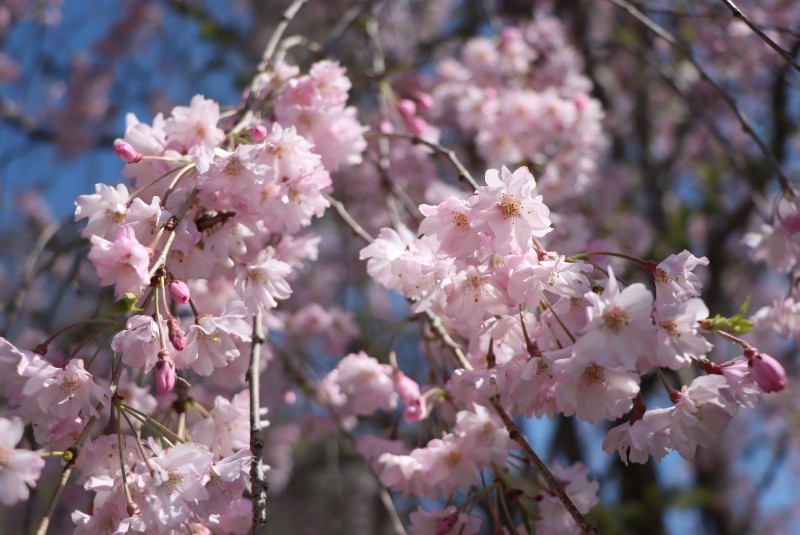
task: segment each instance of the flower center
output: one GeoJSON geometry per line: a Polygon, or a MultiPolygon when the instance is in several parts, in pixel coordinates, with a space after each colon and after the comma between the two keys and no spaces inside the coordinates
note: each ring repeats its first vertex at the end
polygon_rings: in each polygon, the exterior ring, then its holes
{"type": "Polygon", "coordinates": [[[603,326],[617,334],[619,333],[621,329],[629,323],[627,315],[623,309],[617,306],[612,306],[603,313],[603,326]]]}
{"type": "Polygon", "coordinates": [[[594,364],[586,368],[583,375],[585,381],[587,385],[593,385],[597,384],[601,386],[605,386],[605,379],[604,375],[603,370],[599,365],[594,364]]]}
{"type": "Polygon", "coordinates": [[[511,217],[515,217],[519,215],[521,210],[521,201],[512,196],[505,193],[502,196],[502,201],[498,205],[503,215],[503,217],[507,219],[511,217]]]}
{"type": "Polygon", "coordinates": [[[458,227],[463,229],[469,227],[467,215],[458,212],[454,212],[453,219],[453,223],[458,227]]]}

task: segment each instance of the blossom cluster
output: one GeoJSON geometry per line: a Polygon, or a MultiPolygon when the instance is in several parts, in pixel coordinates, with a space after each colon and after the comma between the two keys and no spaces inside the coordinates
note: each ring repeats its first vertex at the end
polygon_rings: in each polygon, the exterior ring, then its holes
{"type": "MultiPolygon", "coordinates": [[[[71,512],[75,533],[245,533],[252,527],[251,476],[264,468],[251,447],[264,427],[279,427],[266,443],[272,489],[279,491],[289,477],[292,444],[342,430],[383,487],[426,504],[409,515],[411,533],[480,534],[486,519],[471,510],[485,491],[524,504],[508,520],[519,532],[570,533],[598,501],[599,485],[581,462],[566,467],[554,462],[546,484],[539,483],[514,418],[570,416],[592,424],[613,423],[601,447],[627,464],[661,460],[671,451],[693,460],[699,447],[711,447],[741,408],[753,407],[761,394],[782,391],[788,382],[779,361],[739,337],[742,318],[713,317],[702,297],[702,271],[709,261],[684,249],[657,262],[638,258],[632,251],[597,252],[582,198],[599,189],[598,162],[606,142],[601,129],[603,112],[560,23],[546,16],[522,28],[507,27],[496,37],[469,40],[459,59],[438,62],[435,79],[408,98],[394,99],[372,134],[385,143],[369,147],[355,108],[348,105],[351,83],[340,64],[319,60],[306,72],[280,59],[256,77],[242,102],[256,101],[257,114],[243,107],[228,111],[201,95],[146,124],[129,114],[125,136],[113,144],[129,184],[96,184],[94,193],[77,197],[75,215],[89,244],[88,261],[115,301],[106,316],[67,326],[28,351],[0,338],[0,391],[13,412],[0,420],[0,504],[9,505],[25,500],[46,466],[42,456],[60,457],[92,495],[91,505],[71,512]],[[340,273],[324,263],[312,277],[305,270],[330,248],[341,254],[330,222],[318,223],[330,206],[368,243],[358,252],[370,281],[401,295],[423,327],[425,382],[390,351],[363,347],[355,314],[333,303],[340,273]],[[436,180],[431,151],[449,128],[468,138],[486,167],[483,183],[467,193],[436,180]],[[65,355],[55,349],[59,335],[95,323],[97,328],[65,355]],[[342,193],[369,229],[381,227],[374,240],[331,195],[342,193]],[[733,343],[738,357],[718,363],[713,335],[733,343]],[[265,381],[263,404],[251,408],[253,374],[265,381]],[[665,395],[653,397],[641,387],[646,377],[658,379],[665,395]],[[377,195],[405,202],[407,211],[377,205],[377,195]],[[277,426],[278,409],[303,423],[277,426]],[[261,369],[248,369],[251,355],[262,351],[261,369]],[[386,414],[393,420],[390,432],[378,427],[386,414]]],[[[782,204],[776,222],[744,237],[755,258],[797,278],[800,220],[793,198],[782,204]]],[[[795,294],[756,313],[754,321],[800,340],[795,294]]]]}

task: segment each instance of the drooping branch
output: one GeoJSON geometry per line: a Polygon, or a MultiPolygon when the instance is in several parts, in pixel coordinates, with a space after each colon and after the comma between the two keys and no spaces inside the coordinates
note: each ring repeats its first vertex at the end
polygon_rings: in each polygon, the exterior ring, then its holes
{"type": "Polygon", "coordinates": [[[260,366],[261,348],[265,341],[263,330],[262,315],[260,311],[253,316],[253,327],[250,363],[246,378],[249,384],[250,418],[250,450],[253,455],[250,472],[251,482],[252,515],[252,525],[251,532],[255,535],[266,522],[266,505],[268,485],[262,466],[262,458],[264,445],[260,417],[260,366]]]}
{"type": "Polygon", "coordinates": [[[738,106],[735,100],[718,84],[694,58],[690,51],[680,44],[677,38],[641,11],[634,5],[626,0],[608,0],[613,4],[627,12],[651,31],[666,42],[683,56],[697,70],[700,75],[720,96],[726,104],[733,112],[745,133],[754,141],[770,164],[777,176],[778,181],[784,194],[788,197],[795,197],[794,189],[773,153],[752,126],[738,106]]]}
{"type": "Polygon", "coordinates": [[[794,68],[800,74],[800,66],[791,54],[779,45],[773,40],[739,9],[735,3],[729,0],[720,0],[731,12],[734,17],[741,20],[763,41],[771,48],[784,58],[788,64],[794,68]]]}

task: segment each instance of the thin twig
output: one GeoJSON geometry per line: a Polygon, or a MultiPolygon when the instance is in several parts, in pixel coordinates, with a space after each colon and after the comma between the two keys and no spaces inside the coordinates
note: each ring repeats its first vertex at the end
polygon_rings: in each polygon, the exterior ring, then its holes
{"type": "Polygon", "coordinates": [[[568,496],[559,480],[555,477],[544,462],[540,459],[514,421],[501,405],[499,399],[499,395],[495,395],[490,400],[497,413],[503,421],[511,439],[515,441],[524,451],[536,470],[544,479],[551,493],[558,498],[578,525],[584,534],[597,534],[598,530],[586,520],[568,496]]]}
{"type": "Polygon", "coordinates": [[[172,223],[168,229],[170,233],[164,246],[158,258],[148,273],[148,277],[150,280],[154,276],[158,269],[164,265],[172,244],[175,238],[177,226],[185,215],[197,194],[199,193],[196,187],[189,195],[177,214],[173,216],[172,223]]]}
{"type": "Polygon", "coordinates": [[[733,1],[727,0],[720,0],[731,12],[734,17],[741,20],[763,41],[771,48],[784,58],[799,74],[800,72],[800,65],[797,63],[792,55],[773,40],[744,14],[733,1]]]}
{"type": "Polygon", "coordinates": [[[673,35],[637,8],[627,0],[608,0],[619,8],[626,10],[633,17],[679,52],[691,63],[701,76],[722,98],[737,118],[743,130],[754,141],[766,158],[775,172],[784,195],[791,198],[795,196],[794,190],[788,178],[783,171],[779,163],[772,152],[746,119],[733,98],[716,82],[711,77],[693,57],[691,53],[681,45],[673,35]]]}
{"type": "Polygon", "coordinates": [[[259,73],[265,73],[271,66],[271,62],[280,41],[289,24],[302,6],[308,0],[295,0],[283,13],[280,21],[272,35],[265,49],[257,69],[259,73]]]}
{"type": "Polygon", "coordinates": [[[46,226],[42,231],[30,251],[25,261],[22,272],[22,279],[9,305],[9,309],[7,313],[7,322],[3,332],[4,337],[10,332],[16,322],[24,301],[26,293],[33,281],[36,264],[49,241],[62,226],[62,221],[53,221],[46,226]]]}
{"type": "Polygon", "coordinates": [[[368,136],[372,136],[388,138],[403,139],[407,140],[415,144],[425,145],[441,155],[445,156],[457,170],[459,174],[459,179],[467,182],[472,188],[477,189],[479,186],[471,174],[459,159],[453,150],[445,147],[438,143],[414,135],[398,133],[367,133],[368,136]]]}
{"type": "Polygon", "coordinates": [[[246,378],[249,384],[250,398],[250,449],[253,456],[250,469],[252,509],[252,534],[255,535],[266,522],[266,506],[268,487],[268,483],[265,477],[262,465],[262,457],[264,444],[260,418],[260,401],[259,397],[260,381],[260,364],[261,348],[265,341],[265,337],[263,332],[262,315],[259,310],[253,317],[253,328],[250,363],[246,378]]]}
{"type": "Polygon", "coordinates": [[[339,217],[350,227],[354,234],[355,234],[368,244],[374,241],[373,237],[350,215],[343,203],[339,201],[327,194],[324,194],[325,199],[329,202],[336,212],[339,217]]]}

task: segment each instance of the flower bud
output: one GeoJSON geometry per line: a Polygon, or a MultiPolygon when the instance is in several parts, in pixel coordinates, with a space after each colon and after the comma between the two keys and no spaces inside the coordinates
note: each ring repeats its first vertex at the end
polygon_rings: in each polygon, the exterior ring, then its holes
{"type": "Polygon", "coordinates": [[[750,369],[750,374],[762,390],[766,393],[778,392],[784,389],[787,384],[787,378],[785,370],[781,364],[774,358],[764,353],[757,353],[749,359],[748,365],[750,369]]]}
{"type": "Polygon", "coordinates": [[[420,92],[416,94],[416,100],[418,107],[424,110],[430,110],[433,106],[434,102],[432,96],[427,93],[420,92]]]}
{"type": "MultiPolygon", "coordinates": [[[[156,390],[159,395],[167,393],[173,390],[176,380],[176,375],[174,363],[168,355],[166,358],[160,358],[155,367],[155,382],[156,390]]],[[[161,357],[161,351],[158,356],[161,357]]]]}
{"type": "Polygon", "coordinates": [[[393,379],[395,391],[396,391],[403,403],[407,404],[419,398],[421,394],[419,386],[415,381],[404,374],[403,372],[396,370],[393,374],[393,379]]]}
{"type": "Polygon", "coordinates": [[[406,422],[411,423],[424,420],[427,415],[427,405],[425,397],[420,397],[415,400],[408,402],[404,410],[403,415],[406,422]]]}
{"type": "Polygon", "coordinates": [[[250,135],[252,141],[257,143],[262,141],[267,138],[268,133],[267,129],[263,124],[258,124],[252,128],[250,135]]]}
{"type": "Polygon", "coordinates": [[[174,317],[170,315],[167,320],[169,339],[173,347],[178,351],[182,351],[185,349],[187,341],[186,340],[185,333],[180,326],[178,322],[174,317]]]}
{"type": "Polygon", "coordinates": [[[140,162],[143,157],[132,145],[121,139],[116,139],[114,142],[114,149],[117,156],[126,163],[131,164],[140,162]]]}
{"type": "Polygon", "coordinates": [[[188,285],[182,281],[177,279],[172,279],[169,285],[169,291],[171,296],[174,300],[184,304],[188,303],[191,295],[188,285]]]}
{"type": "Polygon", "coordinates": [[[404,99],[399,101],[397,106],[398,112],[403,119],[408,120],[412,119],[416,114],[416,105],[412,100],[404,99]]]}

